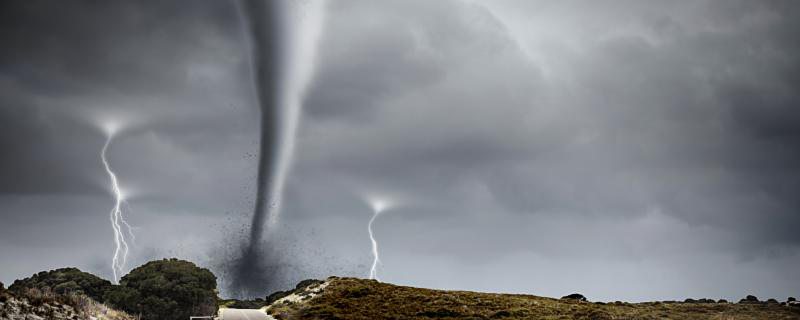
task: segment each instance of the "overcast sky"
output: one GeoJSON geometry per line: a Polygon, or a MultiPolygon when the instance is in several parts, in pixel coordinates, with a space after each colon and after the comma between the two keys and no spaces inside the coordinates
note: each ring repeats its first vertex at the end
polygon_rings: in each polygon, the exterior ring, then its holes
{"type": "MultiPolygon", "coordinates": [[[[269,236],[279,246],[286,287],[303,278],[342,275],[367,277],[372,260],[366,226],[372,213],[361,196],[365,193],[387,196],[400,203],[377,220],[374,228],[383,263],[378,273],[383,281],[414,286],[559,296],[579,291],[592,300],[645,300],[699,297],[738,299],[747,294],[779,298],[800,294],[797,270],[800,259],[800,4],[793,1],[728,1],[333,0],[328,3],[314,79],[305,98],[292,171],[288,179],[280,223],[283,232],[269,236]]],[[[96,119],[114,117],[130,124],[109,148],[109,160],[130,198],[126,214],[137,236],[129,268],[155,258],[177,256],[220,272],[250,218],[255,187],[258,113],[249,66],[249,49],[237,8],[232,1],[185,0],[177,1],[3,1],[0,10],[0,279],[4,283],[47,269],[72,265],[111,279],[112,233],[108,215],[113,203],[99,153],[105,140],[96,119]]]]}

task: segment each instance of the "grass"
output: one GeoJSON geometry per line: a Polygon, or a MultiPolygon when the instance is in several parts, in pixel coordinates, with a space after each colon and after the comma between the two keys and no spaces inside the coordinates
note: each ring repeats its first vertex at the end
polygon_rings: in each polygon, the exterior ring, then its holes
{"type": "Polygon", "coordinates": [[[617,319],[713,319],[717,320],[774,319],[800,319],[800,308],[769,304],[695,303],[664,303],[660,302],[632,303],[621,302],[606,304],[557,299],[528,295],[483,293],[463,291],[445,291],[399,286],[370,280],[332,277],[329,285],[322,294],[306,302],[272,305],[267,312],[279,319],[337,319],[360,320],[399,319],[586,319],[596,320],[617,319]]]}
{"type": "Polygon", "coordinates": [[[16,319],[23,315],[27,319],[31,316],[47,319],[83,319],[106,320],[135,320],[139,318],[121,311],[115,310],[81,293],[55,293],[49,290],[42,290],[34,288],[27,288],[22,290],[15,295],[8,291],[0,290],[0,319],[16,319]],[[17,316],[12,317],[9,303],[17,299],[17,316]]]}

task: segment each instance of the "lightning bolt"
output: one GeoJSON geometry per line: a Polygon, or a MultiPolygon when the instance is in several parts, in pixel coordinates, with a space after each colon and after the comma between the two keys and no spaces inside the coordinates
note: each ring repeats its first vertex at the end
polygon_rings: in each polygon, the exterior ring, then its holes
{"type": "Polygon", "coordinates": [[[369,279],[374,279],[380,281],[380,280],[377,276],[377,267],[380,262],[378,247],[377,241],[375,240],[372,228],[373,223],[380,213],[381,212],[374,212],[374,213],[368,224],[368,231],[369,235],[372,245],[373,263],[370,272],[369,279]]]}
{"type": "Polygon", "coordinates": [[[106,157],[107,151],[114,137],[115,130],[110,126],[107,131],[107,139],[101,151],[101,159],[110,180],[111,188],[115,201],[114,205],[110,212],[110,220],[114,234],[115,250],[112,259],[112,268],[114,280],[117,283],[120,275],[124,273],[127,261],[129,250],[129,246],[125,236],[125,231],[135,240],[131,227],[124,218],[123,213],[122,206],[125,202],[124,194],[120,188],[116,174],[112,170],[106,157]]]}
{"type": "Polygon", "coordinates": [[[369,236],[371,241],[372,247],[373,261],[369,275],[369,279],[380,280],[377,275],[377,268],[380,263],[381,265],[378,248],[378,244],[374,236],[372,227],[374,223],[378,216],[393,205],[389,200],[374,198],[368,198],[367,202],[369,203],[373,210],[373,215],[368,224],[367,228],[369,236]]]}

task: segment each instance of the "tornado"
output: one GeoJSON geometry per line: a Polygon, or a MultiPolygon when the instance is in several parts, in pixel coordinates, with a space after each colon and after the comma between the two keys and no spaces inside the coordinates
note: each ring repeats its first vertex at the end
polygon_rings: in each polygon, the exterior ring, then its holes
{"type": "Polygon", "coordinates": [[[260,113],[260,135],[255,200],[249,234],[243,243],[241,255],[233,264],[231,289],[241,296],[264,295],[259,291],[270,287],[273,279],[271,275],[278,274],[274,265],[267,265],[265,258],[275,251],[265,239],[265,232],[275,228],[280,211],[283,189],[292,159],[295,135],[299,120],[300,108],[315,65],[316,47],[320,31],[324,0],[240,0],[238,4],[250,47],[250,60],[256,99],[260,113]]]}

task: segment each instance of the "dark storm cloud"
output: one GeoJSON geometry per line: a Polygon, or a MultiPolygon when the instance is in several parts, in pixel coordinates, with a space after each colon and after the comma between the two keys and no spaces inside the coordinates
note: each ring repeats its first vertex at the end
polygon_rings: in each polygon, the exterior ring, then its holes
{"type": "MultiPolygon", "coordinates": [[[[2,141],[4,152],[2,163],[2,189],[6,192],[97,192],[96,178],[96,148],[104,138],[91,119],[98,114],[114,114],[120,109],[139,118],[148,118],[146,130],[165,131],[189,123],[194,126],[241,129],[242,123],[230,117],[223,125],[213,116],[222,116],[235,104],[242,101],[198,96],[198,91],[206,91],[214,82],[204,83],[206,77],[223,77],[222,68],[245,69],[244,64],[238,63],[241,53],[237,51],[238,18],[232,4],[227,2],[179,3],[76,2],[55,5],[46,1],[4,2],[0,30],[0,42],[8,49],[0,52],[0,87],[2,91],[2,141]],[[201,68],[211,60],[223,67],[201,68]]],[[[192,131],[182,130],[180,135],[172,134],[165,138],[182,138],[192,131]]],[[[222,89],[216,95],[237,95],[222,89]]]]}
{"type": "Polygon", "coordinates": [[[129,197],[128,219],[140,236],[134,252],[156,247],[159,253],[195,258],[204,256],[209,244],[196,234],[213,234],[205,230],[223,223],[226,216],[249,206],[251,154],[257,140],[252,115],[248,68],[238,16],[234,4],[225,1],[147,2],[86,2],[54,3],[46,1],[3,2],[0,12],[0,42],[5,49],[0,52],[0,190],[3,194],[0,203],[0,239],[3,256],[18,256],[20,263],[4,267],[3,282],[42,269],[69,265],[84,266],[102,275],[110,276],[110,270],[96,268],[99,264],[106,266],[113,250],[107,215],[111,205],[107,179],[98,157],[105,138],[97,123],[101,117],[122,121],[131,126],[116,136],[109,150],[109,159],[129,197]],[[51,243],[55,239],[81,239],[75,235],[93,236],[92,246],[63,240],[58,243],[86,250],[67,257],[50,254],[58,246],[26,248],[25,243],[51,243]],[[177,227],[197,233],[174,234],[177,227]]]}
{"type": "MultiPolygon", "coordinates": [[[[374,225],[384,264],[380,276],[388,281],[435,287],[563,295],[576,289],[598,299],[671,299],[699,296],[734,298],[750,293],[768,296],[795,294],[799,288],[790,281],[800,260],[800,235],[791,228],[800,222],[800,201],[795,195],[800,185],[800,54],[798,5],[793,1],[603,2],[567,1],[393,1],[339,0],[330,1],[316,75],[304,106],[294,170],[288,182],[282,223],[316,247],[296,254],[305,269],[296,277],[327,276],[323,264],[361,277],[368,273],[369,245],[365,227],[371,214],[360,193],[369,191],[404,200],[374,225]]],[[[0,52],[1,143],[4,149],[0,183],[7,194],[81,191],[104,199],[102,172],[96,172],[96,151],[104,138],[77,117],[107,104],[148,116],[149,122],[119,139],[111,155],[124,181],[149,193],[137,203],[142,234],[165,239],[155,253],[183,252],[190,257],[206,256],[203,246],[230,235],[232,216],[249,217],[257,133],[246,51],[234,7],[225,2],[76,5],[55,12],[27,2],[2,11],[2,39],[16,48],[0,52]],[[190,231],[180,235],[170,234],[172,227],[190,231]]],[[[50,213],[46,204],[32,205],[16,196],[0,199],[3,217],[22,211],[31,217],[13,220],[32,228],[50,213]]],[[[23,242],[0,239],[0,251],[17,253],[23,242]]],[[[91,207],[81,222],[105,218],[100,204],[91,207]]],[[[62,237],[80,229],[66,220],[62,237]]],[[[97,256],[72,259],[96,266],[97,256]]],[[[67,201],[65,215],[81,210],[67,201]]],[[[27,265],[58,265],[44,259],[27,265]]],[[[57,207],[62,200],[43,201],[57,207]]]]}
{"type": "Polygon", "coordinates": [[[530,63],[495,19],[480,7],[440,4],[425,7],[426,15],[413,2],[394,10],[348,13],[348,19],[331,17],[332,30],[340,31],[326,38],[326,56],[317,81],[319,87],[336,88],[334,99],[328,91],[313,91],[306,111],[312,116],[331,114],[362,119],[365,108],[373,113],[390,108],[374,125],[357,123],[358,131],[326,131],[325,143],[343,151],[325,155],[323,168],[334,168],[402,184],[434,172],[451,183],[468,176],[483,181],[507,209],[523,213],[542,211],[636,215],[655,205],[690,222],[754,232],[758,241],[796,244],[800,239],[783,227],[797,223],[799,205],[790,192],[800,178],[797,134],[792,133],[798,122],[796,82],[782,70],[796,68],[798,50],[779,30],[793,30],[794,17],[777,7],[759,4],[723,5],[732,16],[755,11],[749,25],[722,18],[707,27],[697,25],[718,7],[714,2],[694,16],[670,17],[685,11],[668,10],[664,16],[653,15],[645,6],[616,7],[599,11],[610,16],[619,9],[635,18],[630,32],[600,29],[577,48],[563,52],[548,52],[566,66],[546,66],[573,80],[540,79],[536,66],[523,68],[530,63]],[[345,30],[365,30],[389,36],[372,42],[370,32],[348,35],[345,30]],[[331,134],[341,134],[348,146],[331,143],[331,134]],[[434,41],[440,32],[460,41],[434,41]],[[429,12],[438,12],[445,19],[427,20],[429,12]],[[753,230],[750,222],[764,221],[764,229],[753,230]],[[339,38],[349,38],[354,45],[343,48],[339,38]],[[352,18],[359,15],[383,15],[380,19],[352,18]],[[374,54],[382,50],[370,46],[381,46],[391,54],[374,54]],[[422,72],[415,71],[426,65],[437,65],[422,72]],[[389,50],[399,42],[404,43],[399,50],[389,50]],[[422,82],[412,75],[425,75],[422,82]],[[370,44],[368,51],[358,44],[370,44]]]}
{"type": "MultiPolygon", "coordinates": [[[[363,219],[355,190],[360,185],[415,195],[414,202],[383,220],[392,230],[375,227],[389,255],[414,257],[421,249],[437,259],[457,258],[473,265],[526,253],[562,259],[589,259],[597,255],[628,262],[669,256],[674,264],[714,265],[695,253],[785,266],[797,257],[800,238],[790,227],[800,222],[800,205],[793,194],[800,182],[798,126],[797,57],[796,18],[789,2],[760,3],[712,1],[692,4],[643,2],[590,3],[569,1],[557,4],[531,1],[472,2],[440,1],[433,4],[411,1],[374,4],[360,1],[337,1],[332,7],[318,75],[308,101],[295,184],[299,215],[309,219],[316,214],[363,219]],[[681,242],[668,234],[683,234],[681,242]]],[[[403,277],[416,263],[395,260],[395,276],[415,282],[414,277],[403,277]]],[[[446,282],[459,287],[468,280],[446,282]]],[[[434,276],[414,275],[433,282],[434,276]]]]}
{"type": "Polygon", "coordinates": [[[206,2],[192,6],[179,2],[151,3],[147,4],[112,1],[98,3],[82,2],[55,5],[47,1],[5,2],[2,17],[2,38],[4,45],[15,50],[4,50],[0,57],[3,62],[4,75],[13,77],[44,95],[76,94],[90,92],[94,94],[108,90],[122,91],[130,94],[145,92],[163,91],[165,86],[178,89],[185,82],[187,59],[203,55],[203,47],[217,44],[212,40],[225,34],[225,24],[236,26],[236,17],[228,1],[206,2]],[[209,37],[198,37],[201,33],[209,37]]]}
{"type": "MultiPolygon", "coordinates": [[[[80,151],[74,147],[87,136],[86,130],[70,130],[64,135],[53,134],[69,126],[59,124],[37,107],[25,101],[15,101],[15,95],[9,90],[9,95],[4,96],[4,107],[0,109],[0,126],[5,134],[0,135],[0,149],[4,155],[0,159],[0,193],[41,193],[64,192],[82,193],[99,190],[86,179],[87,173],[82,167],[77,170],[65,170],[63,164],[81,161],[80,153],[88,150],[80,151]]],[[[91,138],[91,132],[87,135],[91,138]]]]}

